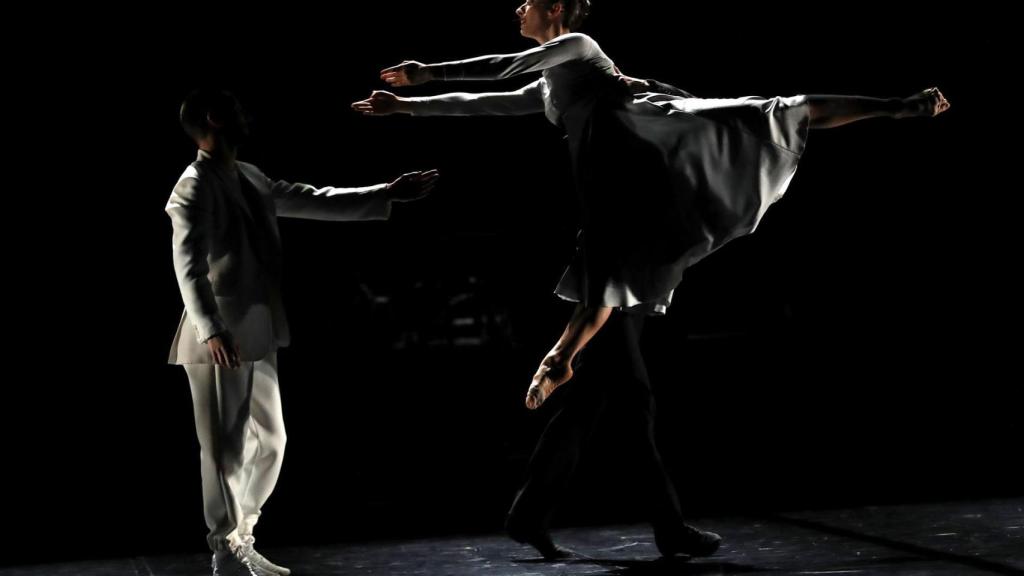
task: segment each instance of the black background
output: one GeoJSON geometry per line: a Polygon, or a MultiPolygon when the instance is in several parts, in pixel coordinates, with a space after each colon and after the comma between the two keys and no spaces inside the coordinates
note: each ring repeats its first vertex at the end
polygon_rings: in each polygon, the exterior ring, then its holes
{"type": "MultiPolygon", "coordinates": [[[[258,531],[262,547],[498,529],[537,437],[558,401],[532,414],[521,403],[535,365],[559,335],[572,307],[550,293],[573,251],[576,221],[563,136],[543,118],[364,118],[348,107],[378,87],[378,70],[407,58],[430,62],[527,49],[532,43],[518,36],[514,2],[447,2],[217,10],[199,4],[54,14],[12,51],[19,77],[8,89],[30,105],[10,108],[16,139],[19,180],[8,196],[8,361],[4,400],[3,544],[0,563],[204,550],[198,455],[185,372],[164,362],[182,308],[170,259],[170,224],[162,210],[172,186],[196,152],[177,124],[178,103],[195,86],[214,83],[234,90],[255,120],[254,137],[241,156],[276,178],[342,187],[378,183],[413,169],[440,168],[443,185],[429,200],[397,207],[390,222],[338,223],[285,220],[286,296],[294,343],[279,356],[289,443],[283,474],[258,531]],[[451,327],[460,316],[489,320],[487,331],[451,327]]],[[[705,97],[818,93],[904,96],[938,84],[954,106],[936,120],[877,120],[813,134],[788,196],[771,209],[756,234],[735,241],[688,272],[668,317],[650,320],[643,342],[659,399],[662,449],[693,515],[1022,494],[1019,341],[1019,186],[1009,176],[1017,168],[1019,98],[1008,91],[1010,43],[997,33],[1001,18],[860,5],[832,15],[820,7],[769,4],[753,6],[599,1],[585,29],[626,74],[663,80],[705,97]]],[[[618,446],[613,414],[594,439],[558,522],[637,521],[627,446],[618,446]]],[[[488,84],[427,85],[407,94],[518,88],[533,77],[488,84]]]]}

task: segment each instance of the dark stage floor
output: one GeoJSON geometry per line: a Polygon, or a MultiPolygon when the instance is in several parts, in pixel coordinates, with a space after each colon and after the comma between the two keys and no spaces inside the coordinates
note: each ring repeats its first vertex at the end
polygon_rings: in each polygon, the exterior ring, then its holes
{"type": "MultiPolygon", "coordinates": [[[[692,561],[659,559],[648,527],[642,525],[575,528],[554,531],[555,540],[584,556],[567,562],[551,563],[542,562],[532,550],[514,543],[499,534],[339,545],[319,548],[293,548],[263,551],[276,561],[292,568],[294,576],[368,574],[399,576],[426,575],[530,576],[688,574],[800,574],[931,575],[1024,574],[1024,498],[1019,499],[892,506],[787,513],[769,516],[725,517],[704,520],[699,524],[720,533],[726,538],[717,556],[692,561]]],[[[197,576],[208,574],[206,554],[162,557],[144,557],[54,565],[0,569],[1,576],[197,576]]]]}

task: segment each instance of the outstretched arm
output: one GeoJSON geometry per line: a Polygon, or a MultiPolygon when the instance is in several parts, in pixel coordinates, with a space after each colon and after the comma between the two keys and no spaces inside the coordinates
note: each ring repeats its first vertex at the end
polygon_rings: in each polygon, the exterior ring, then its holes
{"type": "Polygon", "coordinates": [[[369,98],[352,104],[353,109],[366,115],[386,115],[400,113],[429,116],[522,115],[543,112],[542,79],[515,91],[495,93],[451,93],[426,97],[401,97],[386,91],[374,91],[369,98]]]}
{"type": "Polygon", "coordinates": [[[571,379],[573,375],[572,364],[576,356],[601,329],[612,313],[612,309],[607,307],[586,307],[581,304],[576,307],[562,335],[545,357],[533,378],[526,397],[526,407],[532,410],[539,407],[555,389],[571,379]]]}
{"type": "Polygon", "coordinates": [[[424,64],[414,61],[406,61],[381,71],[381,79],[391,86],[397,87],[421,84],[432,81],[475,80],[496,80],[527,73],[541,71],[574,60],[587,59],[599,51],[595,42],[583,34],[572,33],[560,37],[539,46],[523,52],[512,54],[482,56],[464,60],[430,64],[424,64]]]}
{"type": "Polygon", "coordinates": [[[388,219],[392,202],[412,201],[425,197],[435,187],[439,176],[436,170],[405,173],[392,182],[357,188],[343,188],[331,187],[317,188],[310,185],[268,180],[278,216],[285,217],[340,221],[388,219]]]}

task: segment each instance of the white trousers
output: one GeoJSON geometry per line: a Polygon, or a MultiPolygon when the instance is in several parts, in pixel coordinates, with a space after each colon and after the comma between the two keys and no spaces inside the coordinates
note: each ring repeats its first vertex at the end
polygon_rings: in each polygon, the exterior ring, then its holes
{"type": "Polygon", "coordinates": [[[239,369],[208,365],[193,364],[184,366],[190,382],[197,434],[200,446],[201,473],[205,520],[209,530],[207,540],[212,551],[225,550],[250,538],[263,506],[276,485],[281,467],[286,440],[277,371],[276,351],[258,362],[243,362],[239,369]]]}

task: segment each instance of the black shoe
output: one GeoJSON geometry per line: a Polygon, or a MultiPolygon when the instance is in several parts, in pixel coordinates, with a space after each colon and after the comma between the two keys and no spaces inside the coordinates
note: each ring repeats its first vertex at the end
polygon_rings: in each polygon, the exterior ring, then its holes
{"type": "Polygon", "coordinates": [[[547,531],[542,529],[538,530],[527,529],[519,525],[510,518],[506,522],[505,528],[510,537],[517,542],[530,545],[536,549],[542,556],[546,560],[555,560],[573,557],[574,553],[570,550],[555,545],[547,531]]]}
{"type": "Polygon", "coordinates": [[[668,530],[658,530],[655,534],[655,543],[660,553],[667,557],[679,554],[685,554],[692,557],[701,557],[713,555],[720,546],[722,538],[718,534],[696,528],[684,523],[681,528],[675,528],[668,530]]]}

